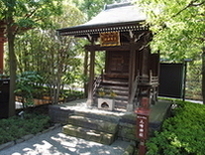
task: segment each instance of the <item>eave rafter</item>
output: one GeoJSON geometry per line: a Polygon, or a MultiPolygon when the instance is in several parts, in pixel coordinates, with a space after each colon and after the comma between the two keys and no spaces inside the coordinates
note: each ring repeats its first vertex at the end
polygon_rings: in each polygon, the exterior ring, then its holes
{"type": "Polygon", "coordinates": [[[106,26],[104,27],[92,26],[92,28],[88,28],[80,29],[80,28],[75,30],[65,31],[59,31],[60,35],[64,36],[71,35],[69,36],[84,37],[90,35],[94,35],[105,32],[114,32],[116,31],[121,32],[138,31],[142,31],[149,30],[149,27],[141,24],[135,24],[131,25],[117,26],[106,26]]]}

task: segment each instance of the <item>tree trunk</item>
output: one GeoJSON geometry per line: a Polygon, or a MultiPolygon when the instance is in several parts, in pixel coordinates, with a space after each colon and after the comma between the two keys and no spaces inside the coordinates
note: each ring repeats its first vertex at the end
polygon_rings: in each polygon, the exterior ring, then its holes
{"type": "Polygon", "coordinates": [[[205,104],[205,47],[203,48],[202,59],[202,94],[203,100],[203,104],[205,104]]]}
{"type": "Polygon", "coordinates": [[[14,45],[15,35],[13,33],[12,29],[13,19],[11,18],[8,19],[7,28],[7,34],[8,42],[9,58],[10,80],[10,90],[9,107],[9,117],[14,116],[15,114],[15,97],[14,93],[16,82],[15,84],[16,78],[16,67],[17,69],[16,64],[17,66],[16,60],[16,56],[14,50],[14,45]]]}

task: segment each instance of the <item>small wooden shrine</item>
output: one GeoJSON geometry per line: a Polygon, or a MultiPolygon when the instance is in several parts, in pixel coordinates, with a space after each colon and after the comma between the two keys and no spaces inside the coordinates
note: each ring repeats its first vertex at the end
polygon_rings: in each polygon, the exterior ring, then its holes
{"type": "Polygon", "coordinates": [[[85,46],[85,49],[90,52],[90,67],[88,91],[88,98],[87,105],[93,105],[98,104],[98,107],[101,108],[113,106],[111,110],[124,109],[128,111],[133,111],[139,104],[140,99],[145,96],[150,98],[150,104],[156,101],[156,97],[158,92],[159,53],[152,54],[149,45],[152,38],[152,32],[150,31],[148,26],[143,23],[146,19],[146,17],[142,12],[140,8],[127,2],[118,4],[106,5],[104,10],[91,20],[84,24],[76,26],[57,30],[61,36],[67,36],[84,37],[89,40],[90,44],[85,46]],[[95,65],[95,54],[99,51],[105,51],[105,66],[101,75],[96,76],[94,71],[95,65]],[[109,104],[108,101],[101,101],[102,103],[99,107],[98,98],[112,98],[115,102],[114,106],[109,104]]]}

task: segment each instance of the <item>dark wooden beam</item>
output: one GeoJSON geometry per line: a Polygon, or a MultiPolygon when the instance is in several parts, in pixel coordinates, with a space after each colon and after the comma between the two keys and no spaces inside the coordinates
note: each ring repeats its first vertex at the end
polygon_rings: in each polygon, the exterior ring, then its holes
{"type": "Polygon", "coordinates": [[[135,48],[135,43],[133,42],[131,43],[130,44],[130,55],[129,70],[129,93],[128,100],[127,111],[133,111],[134,106],[131,100],[132,92],[134,90],[133,87],[134,86],[133,83],[135,79],[136,62],[136,52],[137,52],[135,48]]]}
{"type": "Polygon", "coordinates": [[[142,44],[138,43],[134,43],[131,48],[130,43],[122,43],[122,45],[120,46],[109,46],[109,47],[97,45],[85,45],[85,49],[89,51],[93,51],[91,50],[98,51],[113,51],[111,50],[120,51],[130,51],[132,48],[137,49],[141,48],[142,44]]]}
{"type": "Polygon", "coordinates": [[[90,50],[90,67],[89,80],[88,91],[88,95],[87,106],[92,106],[93,102],[93,90],[94,76],[95,59],[95,50],[90,50]]]}

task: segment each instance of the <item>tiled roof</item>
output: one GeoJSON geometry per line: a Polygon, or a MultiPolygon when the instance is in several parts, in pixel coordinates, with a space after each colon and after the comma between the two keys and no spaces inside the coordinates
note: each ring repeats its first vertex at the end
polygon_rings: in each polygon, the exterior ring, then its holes
{"type": "Polygon", "coordinates": [[[64,28],[57,30],[60,34],[61,35],[66,35],[83,36],[87,35],[98,34],[102,32],[118,31],[122,32],[132,30],[134,31],[139,30],[146,30],[149,28],[139,23],[146,20],[146,16],[145,15],[140,8],[130,3],[119,3],[117,4],[113,4],[105,6],[105,9],[101,12],[95,17],[91,20],[84,24],[72,27],[66,28],[64,28]]]}

